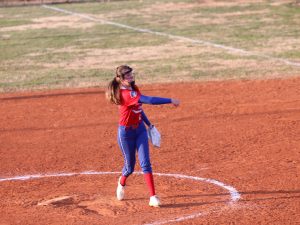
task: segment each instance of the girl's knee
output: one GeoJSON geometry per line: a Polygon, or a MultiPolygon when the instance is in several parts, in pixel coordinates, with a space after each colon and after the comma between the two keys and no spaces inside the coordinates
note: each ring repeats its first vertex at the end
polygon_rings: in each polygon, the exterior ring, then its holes
{"type": "Polygon", "coordinates": [[[134,167],[126,167],[123,171],[123,175],[128,177],[130,175],[134,172],[134,167]]]}
{"type": "Polygon", "coordinates": [[[130,175],[134,172],[134,168],[133,168],[129,170],[128,171],[128,175],[130,175]]]}
{"type": "Polygon", "coordinates": [[[146,162],[146,163],[141,164],[141,166],[143,173],[151,173],[152,171],[151,163],[150,162],[146,162]]]}

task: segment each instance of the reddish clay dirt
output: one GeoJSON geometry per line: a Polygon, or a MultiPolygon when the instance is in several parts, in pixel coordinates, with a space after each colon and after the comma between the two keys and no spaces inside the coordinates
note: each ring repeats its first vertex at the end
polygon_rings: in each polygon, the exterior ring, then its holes
{"type": "MultiPolygon", "coordinates": [[[[229,192],[218,186],[207,183],[189,180],[155,176],[156,188],[165,206],[158,209],[148,207],[148,191],[141,175],[133,175],[128,181],[126,192],[126,200],[120,202],[114,197],[118,174],[74,176],[0,182],[0,224],[57,224],[61,225],[102,224],[154,224],[201,213],[199,217],[178,222],[182,224],[270,224],[275,225],[300,224],[300,146],[300,77],[282,80],[248,81],[237,81],[141,86],[143,94],[180,98],[182,105],[176,109],[170,105],[156,106],[144,105],[144,109],[151,120],[162,133],[162,147],[158,149],[151,148],[151,155],[154,172],[182,174],[214,179],[236,188],[242,196],[236,204],[228,204],[230,197],[229,192]]],[[[118,115],[117,107],[110,105],[105,101],[103,89],[92,88],[28,93],[9,93],[0,95],[0,179],[23,175],[67,172],[98,171],[121,171],[123,161],[116,139],[118,115]]],[[[140,170],[138,164],[136,170],[140,170]]]]}

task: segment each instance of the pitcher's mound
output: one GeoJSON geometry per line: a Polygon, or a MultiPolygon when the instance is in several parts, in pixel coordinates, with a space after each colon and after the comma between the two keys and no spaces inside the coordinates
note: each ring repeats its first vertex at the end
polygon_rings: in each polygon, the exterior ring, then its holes
{"type": "Polygon", "coordinates": [[[73,204],[74,200],[72,196],[61,196],[51,199],[42,201],[37,204],[39,206],[57,205],[56,206],[62,205],[73,204]]]}
{"type": "Polygon", "coordinates": [[[130,206],[124,202],[119,201],[114,197],[101,196],[97,196],[93,198],[95,199],[85,200],[87,201],[82,201],[77,205],[79,206],[98,213],[100,215],[110,217],[115,217],[119,215],[124,210],[129,210],[130,212],[130,206]]]}

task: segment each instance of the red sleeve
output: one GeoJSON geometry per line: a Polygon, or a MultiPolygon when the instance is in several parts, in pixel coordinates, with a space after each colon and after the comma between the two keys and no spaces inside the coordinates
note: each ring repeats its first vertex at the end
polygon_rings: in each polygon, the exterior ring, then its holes
{"type": "Polygon", "coordinates": [[[121,90],[120,94],[121,98],[121,105],[128,106],[136,105],[138,102],[140,98],[141,94],[139,90],[138,89],[134,91],[132,90],[124,90],[126,89],[122,90],[121,88],[120,92],[121,90]]]}

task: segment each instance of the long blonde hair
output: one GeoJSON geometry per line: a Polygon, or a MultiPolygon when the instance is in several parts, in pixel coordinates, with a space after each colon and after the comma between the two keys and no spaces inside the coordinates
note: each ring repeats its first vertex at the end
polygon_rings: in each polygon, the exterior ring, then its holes
{"type": "Polygon", "coordinates": [[[120,86],[121,82],[124,78],[125,74],[126,74],[132,71],[132,68],[126,65],[122,65],[116,68],[115,77],[109,83],[107,87],[106,93],[106,97],[110,102],[114,104],[119,105],[121,104],[120,93],[120,86]]]}

